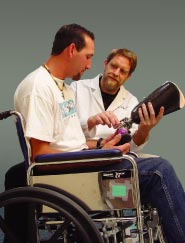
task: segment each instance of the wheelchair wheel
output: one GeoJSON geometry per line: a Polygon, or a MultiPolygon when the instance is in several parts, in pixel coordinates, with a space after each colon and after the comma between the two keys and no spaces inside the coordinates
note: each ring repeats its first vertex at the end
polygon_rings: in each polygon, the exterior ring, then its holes
{"type": "MultiPolygon", "coordinates": [[[[29,215],[28,222],[29,222],[27,234],[27,243],[53,243],[57,242],[66,243],[102,243],[104,242],[99,232],[94,223],[88,214],[79,205],[69,198],[55,191],[49,189],[37,187],[22,187],[9,190],[0,194],[0,208],[5,207],[11,207],[16,206],[20,204],[26,204],[28,209],[29,215]],[[44,212],[43,208],[46,208],[45,212],[44,212]]],[[[0,228],[6,235],[7,242],[15,243],[26,242],[17,238],[15,230],[14,233],[11,228],[7,223],[3,217],[0,217],[0,228]]]]}

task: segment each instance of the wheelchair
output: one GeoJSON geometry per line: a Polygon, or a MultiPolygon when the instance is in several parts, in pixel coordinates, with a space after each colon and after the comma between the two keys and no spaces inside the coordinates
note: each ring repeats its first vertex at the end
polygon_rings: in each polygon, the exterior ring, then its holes
{"type": "MultiPolygon", "coordinates": [[[[24,135],[24,122],[20,113],[12,110],[0,113],[0,120],[13,116],[16,126],[18,137],[24,158],[27,172],[27,187],[22,187],[11,189],[0,194],[0,208],[11,206],[22,203],[26,203],[29,207],[29,228],[28,232],[29,243],[53,243],[57,242],[68,243],[152,243],[156,242],[165,243],[161,222],[157,209],[150,206],[145,206],[141,205],[140,198],[139,184],[137,166],[134,159],[137,154],[131,153],[123,156],[119,149],[103,150],[85,150],[77,152],[67,152],[56,154],[47,154],[36,156],[34,163],[30,163],[31,153],[31,148],[28,140],[24,135]],[[119,163],[123,159],[130,163],[130,169],[105,171],[101,169],[103,165],[109,165],[119,163]]],[[[3,217],[4,216],[0,216],[0,228],[12,243],[18,243],[19,241],[13,233],[3,217]]]]}

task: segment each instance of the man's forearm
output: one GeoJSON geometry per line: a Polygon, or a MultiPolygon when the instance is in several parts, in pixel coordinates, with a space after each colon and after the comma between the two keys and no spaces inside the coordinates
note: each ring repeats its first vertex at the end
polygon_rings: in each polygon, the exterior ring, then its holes
{"type": "Polygon", "coordinates": [[[137,146],[139,146],[146,142],[146,141],[149,136],[149,132],[145,131],[137,130],[132,136],[132,138],[134,142],[137,146]]]}
{"type": "Polygon", "coordinates": [[[87,123],[88,129],[91,130],[95,125],[96,127],[96,120],[94,116],[92,116],[88,118],[87,123]]]}

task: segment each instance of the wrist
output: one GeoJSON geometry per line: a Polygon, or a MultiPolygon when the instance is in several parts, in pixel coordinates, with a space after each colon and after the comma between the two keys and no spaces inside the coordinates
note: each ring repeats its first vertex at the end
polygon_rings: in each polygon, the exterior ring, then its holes
{"type": "Polygon", "coordinates": [[[92,117],[89,117],[87,121],[87,125],[89,130],[91,129],[96,125],[94,116],[90,116],[92,117]]]}
{"type": "Polygon", "coordinates": [[[138,146],[139,146],[144,143],[146,143],[144,142],[148,139],[149,135],[149,132],[144,132],[140,130],[137,130],[132,136],[134,143],[138,146]]]}

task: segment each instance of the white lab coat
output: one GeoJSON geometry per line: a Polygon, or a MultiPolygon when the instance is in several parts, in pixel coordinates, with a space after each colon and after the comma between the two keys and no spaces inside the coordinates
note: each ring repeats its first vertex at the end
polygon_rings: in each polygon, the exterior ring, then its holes
{"type": "MultiPolygon", "coordinates": [[[[86,79],[72,82],[70,86],[74,92],[76,105],[77,113],[79,117],[82,128],[87,138],[97,139],[101,137],[105,138],[116,131],[115,130],[105,125],[100,125],[96,126],[96,130],[92,132],[89,131],[87,125],[87,120],[89,117],[101,112],[105,111],[102,98],[101,93],[99,86],[99,79],[100,75],[99,75],[92,79],[86,79]]],[[[126,117],[130,117],[132,109],[139,103],[136,97],[132,95],[129,91],[124,88],[124,86],[121,86],[119,91],[116,97],[110,105],[106,111],[113,111],[120,120],[126,117]]],[[[144,145],[138,146],[132,141],[131,144],[131,150],[136,152],[141,149],[144,145]]],[[[138,125],[134,124],[131,129],[131,135],[137,130],[138,125]]]]}

